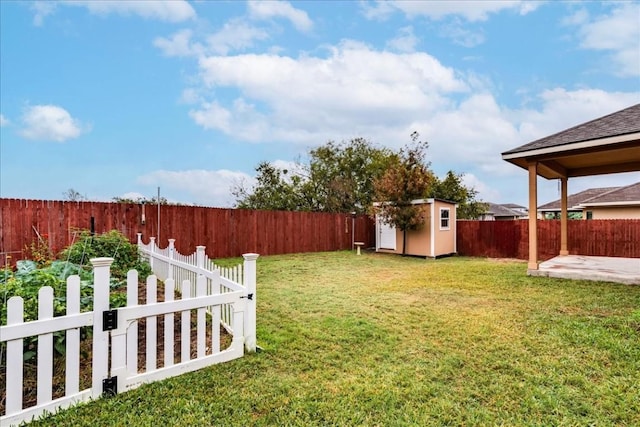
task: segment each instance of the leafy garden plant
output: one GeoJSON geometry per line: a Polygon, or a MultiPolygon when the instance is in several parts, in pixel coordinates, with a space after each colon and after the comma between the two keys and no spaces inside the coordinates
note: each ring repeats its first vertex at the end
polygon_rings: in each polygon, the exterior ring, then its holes
{"type": "MultiPolygon", "coordinates": [[[[82,312],[91,311],[93,300],[93,275],[90,259],[96,257],[113,257],[114,261],[112,265],[110,305],[115,308],[124,306],[126,302],[125,286],[127,272],[132,269],[138,270],[141,278],[151,274],[150,266],[139,257],[137,246],[130,243],[124,235],[115,230],[101,235],[93,235],[87,231],[80,232],[80,237],[75,243],[62,251],[57,260],[45,259],[41,257],[36,260],[23,260],[17,262],[15,271],[7,268],[0,271],[0,296],[4,302],[0,308],[0,321],[2,325],[7,325],[7,300],[13,296],[22,296],[24,303],[24,322],[36,320],[38,315],[38,290],[46,285],[52,287],[54,292],[54,316],[64,315],[66,311],[66,279],[72,275],[78,275],[80,279],[80,308],[82,312]]],[[[37,337],[25,338],[25,361],[34,358],[37,346],[37,337]]],[[[65,354],[65,332],[57,332],[54,336],[54,347],[57,354],[65,354]]],[[[6,350],[5,343],[3,343],[0,353],[6,350]]]]}

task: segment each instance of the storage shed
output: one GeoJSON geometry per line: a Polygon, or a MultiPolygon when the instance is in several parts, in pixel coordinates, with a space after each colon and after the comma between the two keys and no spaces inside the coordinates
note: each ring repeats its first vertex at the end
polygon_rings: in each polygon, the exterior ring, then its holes
{"type": "MultiPolygon", "coordinates": [[[[407,231],[406,255],[410,255],[435,258],[455,254],[457,250],[456,245],[456,204],[445,200],[431,198],[414,200],[412,204],[419,205],[423,212],[424,224],[420,229],[407,231]]],[[[376,215],[376,252],[402,254],[403,242],[403,232],[390,225],[384,223],[378,215],[376,215]]]]}

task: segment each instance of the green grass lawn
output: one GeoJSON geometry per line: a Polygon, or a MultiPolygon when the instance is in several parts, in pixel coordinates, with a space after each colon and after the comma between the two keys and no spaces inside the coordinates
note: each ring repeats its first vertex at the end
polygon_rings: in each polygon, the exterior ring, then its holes
{"type": "Polygon", "coordinates": [[[130,392],[75,407],[32,425],[79,426],[128,425],[161,426],[337,425],[398,426],[454,425],[621,426],[640,425],[640,287],[607,283],[526,277],[526,263],[455,257],[437,261],[367,253],[360,257],[350,252],[323,253],[262,257],[258,261],[258,344],[265,350],[234,361],[142,387],[130,392]]]}

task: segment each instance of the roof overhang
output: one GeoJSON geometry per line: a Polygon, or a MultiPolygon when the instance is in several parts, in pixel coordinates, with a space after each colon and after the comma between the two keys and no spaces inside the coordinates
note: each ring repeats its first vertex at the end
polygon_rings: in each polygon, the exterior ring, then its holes
{"type": "Polygon", "coordinates": [[[566,178],[624,172],[640,171],[640,132],[626,134],[577,142],[550,147],[534,149],[514,153],[510,152],[502,154],[502,159],[527,170],[530,163],[538,163],[538,175],[548,179],[566,178]]]}
{"type": "Polygon", "coordinates": [[[621,201],[619,202],[610,202],[592,203],[586,202],[579,205],[581,207],[633,207],[640,206],[640,201],[621,201]]]}

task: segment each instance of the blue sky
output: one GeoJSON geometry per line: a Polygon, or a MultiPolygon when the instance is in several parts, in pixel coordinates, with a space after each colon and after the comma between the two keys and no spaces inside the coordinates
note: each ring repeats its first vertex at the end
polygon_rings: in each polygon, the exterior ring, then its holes
{"type": "MultiPolygon", "coordinates": [[[[258,162],[269,161],[286,168],[317,145],[359,137],[396,149],[408,143],[414,130],[429,142],[428,158],[435,173],[442,176],[450,169],[465,174],[465,183],[476,188],[484,201],[526,204],[527,172],[500,159],[503,151],[640,102],[640,2],[447,1],[306,1],[302,2],[180,1],[2,1],[0,8],[0,197],[61,200],[68,189],[76,190],[90,200],[107,201],[114,197],[154,197],[159,189],[169,201],[227,208],[235,202],[229,189],[238,182],[251,187],[258,162]]],[[[570,194],[591,187],[631,184],[640,180],[640,172],[569,180],[570,194]]],[[[558,182],[539,179],[541,204],[558,198],[558,182]]]]}

